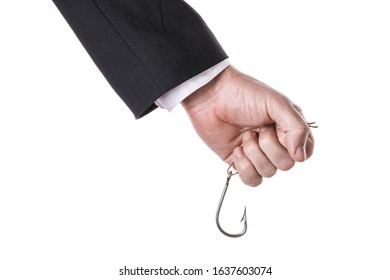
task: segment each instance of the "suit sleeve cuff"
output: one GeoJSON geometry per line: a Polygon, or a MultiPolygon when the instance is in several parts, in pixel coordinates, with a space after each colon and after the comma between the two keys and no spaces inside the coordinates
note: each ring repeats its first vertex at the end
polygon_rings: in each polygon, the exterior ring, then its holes
{"type": "Polygon", "coordinates": [[[159,98],[154,102],[158,107],[172,111],[175,106],[176,106],[183,100],[195,91],[208,83],[213,79],[226,68],[230,65],[229,59],[226,59],[201,73],[188,80],[174,88],[165,93],[159,98]]]}

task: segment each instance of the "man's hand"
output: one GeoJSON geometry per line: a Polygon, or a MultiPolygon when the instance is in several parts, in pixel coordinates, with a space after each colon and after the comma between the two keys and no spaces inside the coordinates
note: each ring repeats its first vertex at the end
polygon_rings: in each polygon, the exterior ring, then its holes
{"type": "Polygon", "coordinates": [[[293,167],[295,162],[303,162],[312,155],[314,147],[314,140],[310,129],[303,116],[300,108],[294,104],[285,96],[266,85],[240,72],[231,66],[229,66],[213,80],[182,101],[183,106],[187,112],[196,131],[206,144],[221,158],[228,164],[234,163],[235,167],[244,183],[251,186],[256,186],[262,183],[262,177],[271,177],[276,173],[277,169],[288,170],[293,167]]]}

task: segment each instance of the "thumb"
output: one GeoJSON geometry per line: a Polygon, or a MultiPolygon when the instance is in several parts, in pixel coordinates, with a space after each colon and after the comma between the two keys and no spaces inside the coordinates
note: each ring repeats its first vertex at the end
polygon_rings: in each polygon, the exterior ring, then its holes
{"type": "Polygon", "coordinates": [[[274,99],[268,100],[267,105],[270,118],[275,122],[275,125],[279,130],[284,132],[284,136],[285,146],[288,151],[291,158],[296,161],[300,162],[305,161],[307,157],[306,152],[306,148],[307,140],[309,135],[310,129],[301,113],[301,109],[292,103],[288,98],[281,94],[273,95],[274,99]]]}
{"type": "Polygon", "coordinates": [[[289,153],[291,158],[296,161],[301,162],[305,161],[307,157],[306,152],[306,146],[309,132],[309,128],[299,128],[301,129],[288,130],[285,134],[286,147],[289,153]]]}

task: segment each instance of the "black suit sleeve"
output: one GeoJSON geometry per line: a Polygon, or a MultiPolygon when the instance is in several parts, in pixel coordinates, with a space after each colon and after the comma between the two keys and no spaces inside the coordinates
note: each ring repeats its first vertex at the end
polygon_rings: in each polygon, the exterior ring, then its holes
{"type": "Polygon", "coordinates": [[[227,56],[207,26],[201,18],[188,4],[181,0],[52,0],[56,5],[81,42],[95,63],[112,87],[132,111],[137,119],[155,109],[154,102],[164,93],[227,58],[227,56]]]}

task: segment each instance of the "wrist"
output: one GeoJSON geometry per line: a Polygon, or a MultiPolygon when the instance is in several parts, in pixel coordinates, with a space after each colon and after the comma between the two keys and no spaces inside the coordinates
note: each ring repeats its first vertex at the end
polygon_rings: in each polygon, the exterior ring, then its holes
{"type": "Polygon", "coordinates": [[[232,79],[236,74],[237,76],[237,71],[231,66],[229,66],[222,71],[214,78],[208,83],[195,91],[183,100],[181,103],[184,108],[188,114],[192,114],[200,111],[212,105],[226,83],[227,81],[232,79]]]}

